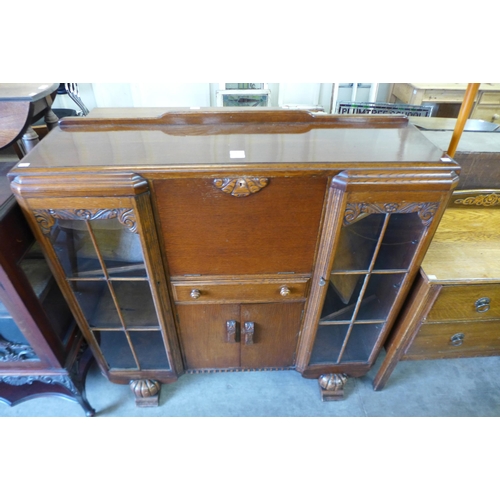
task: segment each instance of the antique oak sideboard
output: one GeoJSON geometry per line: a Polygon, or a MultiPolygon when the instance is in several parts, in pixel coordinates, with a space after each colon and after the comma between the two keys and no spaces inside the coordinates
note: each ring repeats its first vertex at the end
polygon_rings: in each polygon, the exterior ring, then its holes
{"type": "Polygon", "coordinates": [[[459,166],[428,141],[404,116],[344,117],[293,110],[209,109],[102,110],[85,118],[67,118],[10,172],[11,186],[37,236],[102,372],[114,383],[129,383],[140,406],[156,405],[161,384],[174,382],[184,372],[295,369],[305,377],[318,378],[323,400],[339,399],[348,376],[362,376],[372,367],[410,287],[458,178],[459,166]]]}

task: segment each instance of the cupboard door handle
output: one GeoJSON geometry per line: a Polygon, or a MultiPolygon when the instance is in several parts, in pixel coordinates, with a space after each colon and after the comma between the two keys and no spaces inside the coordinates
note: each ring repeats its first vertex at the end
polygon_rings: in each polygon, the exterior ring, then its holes
{"type": "Polygon", "coordinates": [[[198,299],[201,295],[201,294],[200,290],[196,289],[193,289],[190,293],[191,298],[196,299],[198,299]]]}
{"type": "Polygon", "coordinates": [[[282,286],[280,290],[280,295],[284,297],[289,296],[291,292],[289,288],[286,286],[282,286]]]}
{"type": "Polygon", "coordinates": [[[238,325],[237,321],[233,320],[230,320],[226,322],[226,342],[231,343],[235,343],[239,340],[237,340],[238,334],[238,325]]]}
{"type": "Polygon", "coordinates": [[[490,298],[486,297],[485,297],[478,299],[475,303],[476,312],[481,313],[487,312],[490,308],[490,298]]]}
{"type": "Polygon", "coordinates": [[[244,332],[243,330],[244,336],[244,342],[246,345],[250,345],[254,343],[253,336],[254,338],[254,322],[245,322],[244,325],[244,332]]]}

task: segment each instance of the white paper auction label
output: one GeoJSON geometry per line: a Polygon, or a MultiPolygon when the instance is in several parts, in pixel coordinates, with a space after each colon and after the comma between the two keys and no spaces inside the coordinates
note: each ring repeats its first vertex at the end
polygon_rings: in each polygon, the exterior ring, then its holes
{"type": "Polygon", "coordinates": [[[245,151],[239,150],[231,150],[230,153],[230,158],[245,158],[245,151]]]}

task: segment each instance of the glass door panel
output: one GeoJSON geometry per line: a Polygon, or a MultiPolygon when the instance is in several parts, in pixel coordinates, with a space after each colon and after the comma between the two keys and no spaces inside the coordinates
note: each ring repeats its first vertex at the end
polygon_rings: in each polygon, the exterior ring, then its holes
{"type": "Polygon", "coordinates": [[[384,324],[369,324],[354,324],[351,331],[344,351],[342,354],[341,363],[360,362],[368,362],[370,356],[381,332],[383,328],[384,324]]]}
{"type": "Polygon", "coordinates": [[[392,269],[407,270],[411,263],[416,249],[425,229],[425,227],[417,212],[406,214],[394,214],[390,215],[389,221],[374,268],[376,270],[385,270],[392,269]]]}
{"type": "Polygon", "coordinates": [[[56,219],[49,236],[52,242],[53,247],[64,270],[67,278],[103,278],[104,274],[88,230],[86,220],[64,220],[56,219]]]}
{"type": "Polygon", "coordinates": [[[59,288],[41,251],[39,244],[35,243],[30,249],[19,263],[21,269],[44,310],[52,328],[63,344],[66,344],[70,337],[74,323],[73,317],[59,288]]]}
{"type": "Polygon", "coordinates": [[[158,319],[152,297],[148,281],[112,281],[111,284],[116,296],[126,328],[151,327],[159,327],[158,319]]]}
{"type": "Polygon", "coordinates": [[[403,284],[419,243],[427,228],[418,212],[394,213],[395,208],[420,210],[421,204],[406,205],[388,204],[375,205],[355,204],[348,205],[340,232],[327,289],[309,364],[333,364],[368,363],[378,340],[385,330],[387,320],[403,284]]]}
{"type": "Polygon", "coordinates": [[[354,274],[346,275],[332,275],[328,287],[327,295],[323,307],[320,322],[330,321],[348,321],[352,318],[359,295],[366,276],[365,274],[356,275],[354,274]]]}
{"type": "Polygon", "coordinates": [[[355,223],[343,226],[340,233],[336,254],[331,272],[346,271],[367,271],[371,261],[384,224],[385,214],[372,214],[357,220],[355,223]]]}
{"type": "Polygon", "coordinates": [[[90,225],[103,261],[108,275],[111,279],[116,278],[142,278],[146,279],[147,275],[139,235],[131,232],[116,219],[100,220],[90,221],[90,225]]]}
{"type": "Polygon", "coordinates": [[[88,323],[90,328],[124,328],[117,312],[115,304],[106,281],[71,281],[70,284],[77,300],[88,323]]]}
{"type": "Polygon", "coordinates": [[[319,325],[316,338],[310,360],[310,364],[336,364],[349,328],[349,324],[332,324],[328,325],[319,325]]]}
{"type": "Polygon", "coordinates": [[[170,368],[163,341],[160,331],[130,331],[129,334],[131,341],[141,367],[141,369],[157,370],[165,370],[170,368]]]}
{"type": "Polygon", "coordinates": [[[390,311],[404,278],[406,274],[400,273],[395,274],[372,274],[369,279],[368,285],[361,301],[356,320],[380,320],[385,321],[390,311]]]}
{"type": "Polygon", "coordinates": [[[94,332],[99,344],[102,353],[110,369],[138,369],[138,367],[126,335],[124,331],[113,331],[110,330],[106,331],[94,332]]]}
{"type": "Polygon", "coordinates": [[[67,280],[107,363],[110,370],[171,370],[158,315],[154,302],[139,235],[136,231],[134,215],[131,210],[117,209],[113,210],[86,210],[50,212],[51,218],[45,223],[50,229],[49,237],[65,272],[67,280]]]}

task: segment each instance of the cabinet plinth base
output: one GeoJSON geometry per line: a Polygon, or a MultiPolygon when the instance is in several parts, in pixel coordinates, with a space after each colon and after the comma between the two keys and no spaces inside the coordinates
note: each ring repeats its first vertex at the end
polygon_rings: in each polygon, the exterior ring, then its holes
{"type": "Polygon", "coordinates": [[[347,375],[343,374],[324,374],[319,377],[318,381],[320,388],[321,400],[325,402],[342,400],[344,397],[344,386],[348,379],[347,375]]]}
{"type": "Polygon", "coordinates": [[[135,396],[136,400],[136,407],[157,407],[159,404],[159,396],[161,385],[158,381],[154,380],[149,380],[134,380],[130,381],[130,387],[135,396]]]}

